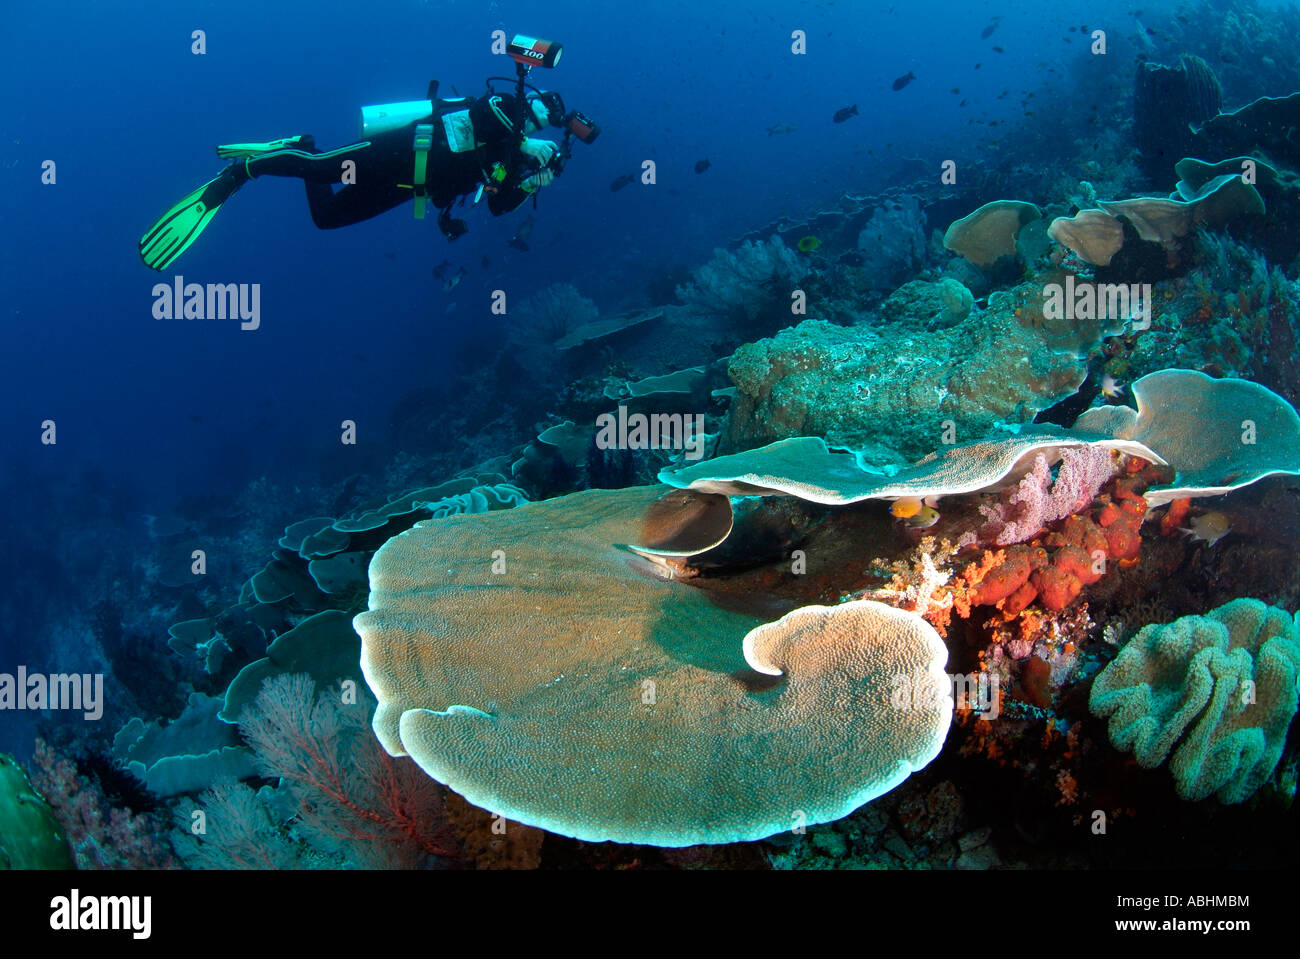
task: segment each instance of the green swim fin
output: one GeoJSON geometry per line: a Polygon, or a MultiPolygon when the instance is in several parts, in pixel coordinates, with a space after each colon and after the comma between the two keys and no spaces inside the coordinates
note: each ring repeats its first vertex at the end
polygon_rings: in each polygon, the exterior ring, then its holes
{"type": "Polygon", "coordinates": [[[311,135],[298,135],[272,141],[259,143],[242,143],[218,145],[216,149],[218,157],[225,159],[246,159],[283,149],[295,148],[307,145],[305,141],[312,141],[311,135]]]}
{"type": "Polygon", "coordinates": [[[243,163],[236,162],[172,206],[142,237],[139,244],[139,252],[146,265],[157,271],[164,270],[189,247],[210,222],[221,206],[248,178],[243,163]]]}

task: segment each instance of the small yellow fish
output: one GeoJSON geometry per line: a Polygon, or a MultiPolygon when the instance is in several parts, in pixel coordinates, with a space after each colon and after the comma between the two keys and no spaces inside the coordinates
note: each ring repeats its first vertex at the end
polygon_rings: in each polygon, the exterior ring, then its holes
{"type": "Polygon", "coordinates": [[[931,527],[937,523],[941,515],[933,506],[933,497],[928,497],[924,499],[917,497],[903,497],[893,502],[890,509],[891,514],[912,528],[922,529],[931,527]]]}
{"type": "Polygon", "coordinates": [[[1231,531],[1231,519],[1221,512],[1211,512],[1202,515],[1193,517],[1190,521],[1190,529],[1183,529],[1193,540],[1204,541],[1213,546],[1231,531]]]}

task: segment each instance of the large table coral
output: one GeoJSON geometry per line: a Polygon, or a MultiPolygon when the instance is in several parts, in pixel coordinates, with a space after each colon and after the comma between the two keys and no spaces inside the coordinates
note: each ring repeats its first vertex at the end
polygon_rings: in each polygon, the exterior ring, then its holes
{"type": "Polygon", "coordinates": [[[1173,482],[1147,491],[1146,500],[1152,507],[1176,498],[1220,495],[1277,474],[1300,475],[1300,417],[1289,403],[1266,387],[1250,381],[1232,378],[1215,379],[1197,371],[1170,369],[1149,374],[1131,385],[1138,410],[1125,406],[1102,406],[1087,411],[1076,421],[1075,429],[1107,433],[1117,438],[1139,442],[1157,451],[1177,471],[1173,482]]]}
{"type": "Polygon", "coordinates": [[[792,495],[808,501],[830,505],[845,505],[871,499],[950,496],[983,491],[1021,482],[1034,466],[1036,458],[1041,457],[1050,465],[1060,459],[1064,451],[1093,449],[1128,454],[1159,465],[1166,461],[1140,441],[1105,434],[1045,425],[1024,430],[1019,434],[946,448],[904,469],[884,468],[868,463],[862,454],[830,449],[820,437],[799,437],[692,465],[661,470],[659,480],[672,486],[707,493],[733,495],[792,495]]]}
{"type": "Polygon", "coordinates": [[[948,651],[921,617],[871,602],[804,610],[752,632],[769,617],[672,578],[624,545],[644,542],[647,516],[666,489],[661,486],[579,493],[498,513],[430,520],[387,542],[372,562],[370,609],[356,618],[365,677],[380,701],[373,728],[390,754],[409,753],[427,773],[480,806],[516,820],[577,838],[680,846],[758,839],[794,827],[837,819],[890,788],[938,754],[953,708],[942,670],[948,651]]]}

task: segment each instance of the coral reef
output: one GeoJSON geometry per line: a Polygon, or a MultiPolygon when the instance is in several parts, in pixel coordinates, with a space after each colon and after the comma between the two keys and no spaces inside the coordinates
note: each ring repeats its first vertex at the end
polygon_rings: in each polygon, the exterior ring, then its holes
{"type": "MultiPolygon", "coordinates": [[[[30,597],[63,580],[103,599],[91,610],[66,594],[51,649],[76,653],[120,689],[107,722],[75,732],[44,716],[33,779],[49,799],[48,810],[0,756],[0,867],[33,860],[92,868],[901,868],[984,869],[1211,860],[1245,866],[1280,854],[1239,841],[1257,822],[1294,829],[1295,743],[1286,746],[1300,668],[1300,513],[1294,504],[1300,467],[1300,259],[1300,76],[1292,50],[1300,12],[1239,0],[1188,0],[1176,11],[1134,11],[1109,37],[1124,62],[1138,43],[1137,75],[1098,80],[1095,57],[1054,42],[1050,70],[996,121],[972,78],[965,126],[915,149],[899,141],[869,165],[873,195],[850,194],[745,233],[691,272],[673,250],[627,249],[626,260],[663,264],[650,288],[613,258],[584,281],[606,310],[563,281],[512,302],[503,327],[482,327],[470,369],[427,377],[394,408],[386,447],[336,481],[262,479],[232,502],[183,501],[118,537],[110,484],[89,474],[76,498],[30,497],[23,509],[49,517],[75,501],[89,540],[137,560],[113,576],[32,529],[18,531],[10,593],[30,597]],[[609,412],[697,415],[700,462],[676,449],[606,449],[592,424],[609,412]],[[1133,835],[1175,835],[1165,846],[1092,841],[1087,826],[1098,811],[1133,835]],[[961,178],[935,177],[935,156],[953,157],[961,178]],[[15,808],[35,853],[14,844],[15,808]]],[[[31,599],[0,598],[8,623],[34,622],[31,599]]]]}
{"type": "Polygon", "coordinates": [[[1281,165],[1285,164],[1294,169],[1300,162],[1300,151],[1294,142],[1293,129],[1300,112],[1300,91],[1279,97],[1261,97],[1232,112],[1217,114],[1193,132],[1192,145],[1198,152],[1224,155],[1258,152],[1281,165]]]}
{"type": "Polygon", "coordinates": [[[543,830],[508,820],[472,805],[455,793],[447,790],[445,800],[445,813],[448,824],[459,844],[461,860],[479,870],[529,870],[538,868],[541,862],[542,847],[546,834],[543,830]]]}
{"type": "Polygon", "coordinates": [[[554,341],[554,348],[561,351],[572,350],[636,327],[662,319],[665,311],[661,310],[640,310],[601,320],[589,321],[575,327],[562,337],[554,341]]]}
{"type": "Polygon", "coordinates": [[[1176,322],[1158,325],[1141,335],[1127,361],[1129,366],[1143,371],[1175,367],[1196,369],[1213,376],[1251,379],[1268,385],[1293,405],[1300,402],[1300,371],[1291,359],[1300,349],[1300,337],[1291,319],[1300,314],[1300,289],[1279,267],[1273,266],[1257,251],[1223,235],[1203,234],[1197,237],[1197,269],[1167,290],[1166,314],[1176,322]]]}

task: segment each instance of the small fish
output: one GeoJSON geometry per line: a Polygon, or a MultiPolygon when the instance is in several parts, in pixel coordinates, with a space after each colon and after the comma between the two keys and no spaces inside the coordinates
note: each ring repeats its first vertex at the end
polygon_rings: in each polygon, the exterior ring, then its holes
{"type": "Polygon", "coordinates": [[[788,134],[796,131],[796,126],[788,123],[779,123],[767,128],[767,135],[771,136],[788,134]]]}
{"type": "Polygon", "coordinates": [[[858,115],[858,108],[856,104],[837,110],[833,117],[833,122],[838,123],[844,122],[853,116],[858,115]]]}
{"type": "Polygon", "coordinates": [[[456,288],[468,273],[468,270],[462,266],[456,273],[444,279],[442,286],[443,292],[450,292],[456,288]]]}
{"type": "Polygon", "coordinates": [[[694,166],[694,170],[696,174],[702,174],[710,168],[711,164],[707,157],[696,162],[694,166]]]}
{"type": "Polygon", "coordinates": [[[491,266],[491,261],[490,257],[486,254],[484,254],[481,259],[481,266],[485,269],[489,269],[491,266]]]}
{"type": "Polygon", "coordinates": [[[910,71],[906,74],[899,77],[893,81],[892,88],[895,91],[900,91],[916,79],[915,74],[910,71]]]}
{"type": "Polygon", "coordinates": [[[1231,532],[1231,519],[1221,512],[1212,512],[1194,517],[1190,520],[1190,528],[1181,530],[1188,534],[1193,541],[1204,541],[1212,547],[1222,538],[1231,532]]]}
{"type": "Polygon", "coordinates": [[[434,278],[442,278],[446,272],[447,268],[451,265],[449,261],[444,259],[441,263],[437,264],[432,270],[432,274],[434,278]]]}
{"type": "Polygon", "coordinates": [[[995,52],[1001,53],[1005,53],[1005,49],[1000,46],[995,45],[991,48],[995,52]]]}
{"type": "Polygon", "coordinates": [[[614,179],[610,184],[609,188],[611,192],[618,192],[634,182],[636,175],[635,173],[628,173],[614,179]]]}
{"type": "Polygon", "coordinates": [[[960,89],[956,87],[952,88],[951,89],[951,94],[956,95],[960,94],[960,89]]]}
{"type": "Polygon", "coordinates": [[[982,62],[977,62],[974,67],[974,69],[979,70],[982,66],[982,62]]]}
{"type": "Polygon", "coordinates": [[[982,30],[980,35],[981,39],[987,39],[995,32],[999,25],[998,19],[996,17],[994,21],[987,26],[982,30]]]}
{"type": "Polygon", "coordinates": [[[962,99],[959,104],[959,107],[963,107],[967,105],[968,101],[967,99],[962,99]]]}
{"type": "Polygon", "coordinates": [[[1102,380],[1101,389],[1102,395],[1108,399],[1118,399],[1124,396],[1125,388],[1117,382],[1113,376],[1109,374],[1104,374],[1102,380]]]}
{"type": "Polygon", "coordinates": [[[902,520],[908,526],[915,529],[923,529],[931,527],[939,521],[941,515],[935,508],[937,501],[935,497],[927,497],[923,499],[918,497],[903,497],[893,502],[890,509],[891,514],[895,517],[902,520]]]}
{"type": "Polygon", "coordinates": [[[390,251],[386,251],[383,255],[387,259],[391,261],[395,261],[397,257],[395,252],[390,251]]]}

